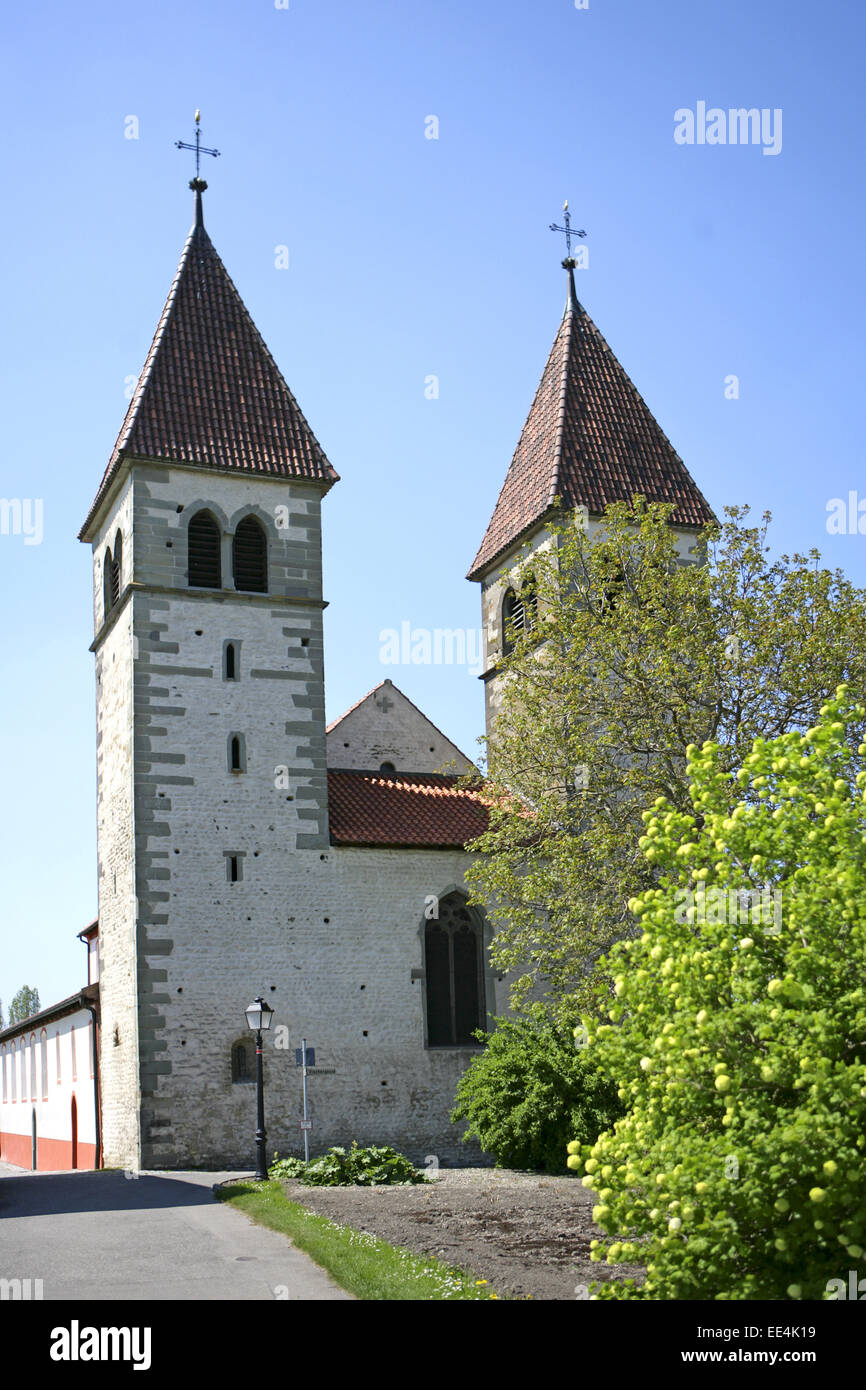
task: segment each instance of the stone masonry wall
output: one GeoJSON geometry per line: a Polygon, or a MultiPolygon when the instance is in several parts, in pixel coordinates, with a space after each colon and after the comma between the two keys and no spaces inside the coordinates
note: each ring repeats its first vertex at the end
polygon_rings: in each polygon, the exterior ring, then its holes
{"type": "Polygon", "coordinates": [[[129,583],[132,562],[131,549],[132,484],[127,479],[93,543],[97,740],[97,863],[100,952],[103,964],[100,980],[100,1063],[103,1153],[106,1166],[136,1167],[139,1160],[139,1101],[133,783],[133,605],[129,583]],[[102,575],[105,550],[114,544],[117,529],[123,532],[123,567],[120,603],[104,623],[102,575]]]}
{"type": "MultiPolygon", "coordinates": [[[[277,1013],[266,1047],[268,1150],[301,1151],[300,1080],[293,1053],[305,1033],[319,1063],[337,1070],[310,1079],[314,1151],[353,1139],[396,1143],[421,1163],[432,1153],[443,1163],[467,1160],[449,1116],[455,1085],[473,1049],[425,1047],[423,944],[425,902],[461,886],[468,857],[463,851],[334,849],[327,833],[319,493],[311,486],[136,463],[132,499],[133,536],[123,544],[133,586],[98,649],[100,730],[100,941],[104,1015],[103,1050],[106,1162],[146,1168],[246,1166],[252,1162],[256,1088],[232,1077],[232,1044],[248,1037],[243,1010],[261,992],[277,1013]],[[207,505],[223,530],[223,585],[230,585],[231,536],[241,516],[255,512],[269,535],[269,592],[262,595],[188,588],[186,526],[200,505],[207,505]],[[116,906],[105,885],[121,857],[129,880],[134,857],[135,893],[116,906]],[[231,771],[228,745],[233,734],[242,737],[243,771],[231,771]],[[237,680],[224,678],[225,642],[236,643],[237,680]],[[130,737],[134,665],[134,816],[130,802],[130,737]],[[236,856],[241,876],[230,882],[229,856],[236,856]],[[274,525],[279,506],[288,526],[274,525]]],[[[507,1008],[503,986],[487,971],[486,1002],[490,1017],[507,1008]]]]}

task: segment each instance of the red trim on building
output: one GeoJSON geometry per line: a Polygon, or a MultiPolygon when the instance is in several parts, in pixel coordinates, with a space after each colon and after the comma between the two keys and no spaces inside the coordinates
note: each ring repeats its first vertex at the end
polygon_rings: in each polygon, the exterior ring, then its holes
{"type": "MultiPolygon", "coordinates": [[[[37,1171],[72,1171],[72,1139],[63,1140],[37,1136],[37,1171]]],[[[4,1161],[30,1171],[31,1165],[32,1139],[30,1135],[0,1133],[0,1156],[4,1161]]],[[[96,1145],[79,1140],[77,1144],[77,1169],[94,1169],[96,1165],[96,1145]]]]}

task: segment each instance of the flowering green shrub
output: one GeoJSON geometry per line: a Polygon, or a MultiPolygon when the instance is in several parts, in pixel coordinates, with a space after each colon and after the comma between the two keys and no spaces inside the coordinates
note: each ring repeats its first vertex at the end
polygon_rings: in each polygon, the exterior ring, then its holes
{"type": "Polygon", "coordinates": [[[720,769],[716,745],[688,749],[693,814],[674,812],[661,797],[645,816],[644,855],[660,872],[659,886],[630,901],[644,934],[613,947],[605,964],[615,984],[609,1023],[585,1020],[600,1067],[621,1079],[620,1095],[629,1113],[592,1145],[571,1143],[569,1163],[597,1193],[594,1219],[613,1239],[594,1243],[593,1260],[644,1262],[648,1276],[642,1287],[614,1281],[595,1288],[597,1297],[673,1299],[819,1299],[827,1296],[829,1282],[866,1263],[866,1136],[866,773],[862,769],[866,743],[854,754],[850,739],[866,713],[841,686],[813,729],[756,742],[734,779],[720,769]]]}
{"type": "Polygon", "coordinates": [[[351,1149],[333,1147],[323,1155],[308,1161],[293,1157],[279,1159],[278,1154],[269,1170],[269,1177],[278,1180],[294,1180],[310,1186],[405,1184],[415,1184],[427,1181],[424,1173],[415,1168],[408,1158],[388,1146],[371,1146],[361,1149],[354,1140],[351,1149]]]}
{"type": "Polygon", "coordinates": [[[462,1139],[477,1138],[483,1150],[505,1166],[551,1172],[567,1172],[565,1144],[576,1135],[590,1142],[622,1112],[615,1082],[600,1074],[594,1060],[588,1060],[567,1030],[522,1019],[500,1019],[495,1033],[482,1036],[487,1045],[462,1076],[456,1091],[452,1122],[470,1121],[462,1139]]]}

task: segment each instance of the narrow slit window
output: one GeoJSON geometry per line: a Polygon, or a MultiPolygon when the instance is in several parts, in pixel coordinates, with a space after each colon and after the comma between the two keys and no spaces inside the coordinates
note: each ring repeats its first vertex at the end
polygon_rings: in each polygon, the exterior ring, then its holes
{"type": "Polygon", "coordinates": [[[246,771],[245,740],[242,734],[235,733],[229,736],[229,771],[238,773],[246,771]]]}
{"type": "Polygon", "coordinates": [[[229,642],[225,644],[224,655],[224,679],[233,681],[238,679],[238,656],[235,643],[229,642]]]}
{"type": "Polygon", "coordinates": [[[226,859],[228,881],[233,883],[241,881],[242,877],[242,857],[238,854],[227,854],[226,859]]]}

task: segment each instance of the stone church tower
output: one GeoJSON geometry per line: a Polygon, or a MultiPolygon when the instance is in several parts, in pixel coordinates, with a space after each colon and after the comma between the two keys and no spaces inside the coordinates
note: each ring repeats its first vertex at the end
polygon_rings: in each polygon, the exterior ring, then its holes
{"type": "Polygon", "coordinates": [[[563,317],[488,527],[467,578],[481,583],[482,622],[486,635],[485,681],[487,730],[491,735],[498,701],[497,665],[502,655],[507,616],[518,628],[523,611],[514,572],[536,548],[550,543],[549,522],[557,497],[564,508],[579,516],[591,536],[608,504],[642,495],[649,502],[675,503],[672,521],[682,559],[690,557],[699,529],[715,518],[714,513],[649,409],[577,297],[574,276],[576,261],[569,256],[562,262],[568,277],[568,292],[563,317]]]}
{"type": "Polygon", "coordinates": [[[449,1115],[457,1080],[478,1045],[471,1033],[505,1008],[503,987],[486,964],[487,922],[466,905],[464,843],[487,824],[481,804],[439,768],[470,761],[388,681],[325,731],[321,503],[337,478],[218,256],[202,220],[203,181],[194,180],[195,220],[125,420],[80,537],[92,545],[97,696],[98,864],[103,1162],[133,1168],[246,1166],[252,1158],[254,1122],[251,1047],[243,1010],[260,993],[276,1011],[265,1060],[268,1152],[298,1152],[300,1092],[294,1049],[305,1035],[327,1073],[312,1080],[314,1151],[349,1141],[399,1143],[417,1160],[466,1158],[449,1115]]]}

